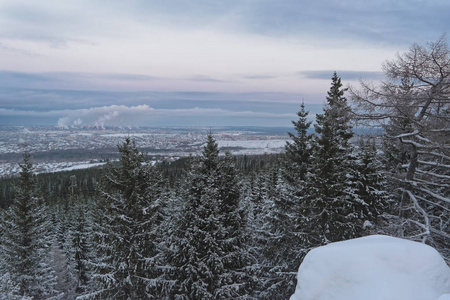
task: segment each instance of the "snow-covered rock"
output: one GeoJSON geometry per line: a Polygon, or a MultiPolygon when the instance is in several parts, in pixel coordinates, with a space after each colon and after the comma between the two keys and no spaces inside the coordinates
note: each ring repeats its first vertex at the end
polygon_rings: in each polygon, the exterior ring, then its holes
{"type": "Polygon", "coordinates": [[[370,236],[347,241],[334,243],[310,251],[305,258],[299,269],[297,277],[298,281],[295,294],[291,296],[290,300],[398,300],[450,300],[450,287],[450,269],[436,250],[429,246],[416,242],[385,236],[370,236]]]}

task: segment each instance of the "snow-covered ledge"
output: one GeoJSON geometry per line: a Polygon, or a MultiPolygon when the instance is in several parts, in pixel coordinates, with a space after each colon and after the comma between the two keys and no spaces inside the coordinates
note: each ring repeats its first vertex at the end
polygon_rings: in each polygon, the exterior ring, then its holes
{"type": "Polygon", "coordinates": [[[298,281],[295,293],[291,296],[291,300],[431,300],[450,300],[450,269],[435,249],[421,243],[385,236],[375,235],[342,242],[333,243],[310,251],[305,258],[299,269],[297,277],[298,281]]]}

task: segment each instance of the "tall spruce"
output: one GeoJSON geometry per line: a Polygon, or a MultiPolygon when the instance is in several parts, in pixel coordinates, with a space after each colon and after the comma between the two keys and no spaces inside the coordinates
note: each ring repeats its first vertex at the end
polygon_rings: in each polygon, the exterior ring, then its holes
{"type": "Polygon", "coordinates": [[[311,159],[311,136],[308,132],[312,122],[307,120],[309,112],[305,110],[305,106],[302,102],[300,111],[297,112],[298,120],[292,122],[296,131],[296,134],[288,132],[291,141],[287,142],[285,148],[285,153],[286,157],[284,166],[285,170],[285,177],[289,184],[298,184],[300,180],[301,182],[305,181],[311,159]]]}
{"type": "Polygon", "coordinates": [[[45,207],[44,201],[39,194],[29,153],[24,153],[23,161],[20,165],[21,171],[12,205],[2,215],[1,229],[3,233],[3,239],[1,244],[2,270],[3,274],[9,273],[9,289],[5,296],[9,299],[46,299],[59,294],[54,288],[56,283],[55,273],[51,266],[50,250],[52,242],[49,232],[50,226],[45,207]]]}
{"type": "Polygon", "coordinates": [[[156,269],[157,263],[157,250],[159,227],[161,220],[162,182],[158,171],[146,161],[145,156],[139,151],[134,142],[127,138],[123,144],[117,147],[121,155],[119,167],[111,166],[100,185],[98,193],[99,197],[94,219],[95,260],[93,266],[93,277],[98,285],[95,291],[85,296],[85,298],[112,299],[158,299],[157,284],[158,273],[156,269]]]}
{"type": "Polygon", "coordinates": [[[297,112],[298,120],[292,122],[297,134],[289,133],[291,141],[287,142],[285,148],[285,154],[281,159],[276,169],[275,181],[269,185],[273,187],[268,189],[263,227],[265,232],[264,239],[260,239],[265,244],[262,252],[265,258],[264,265],[268,266],[265,285],[259,296],[264,299],[284,299],[294,292],[295,286],[295,276],[303,251],[299,237],[298,222],[301,211],[301,204],[307,189],[311,157],[311,137],[308,132],[311,123],[308,119],[308,113],[305,109],[305,103],[301,103],[301,110],[297,112]]]}
{"type": "Polygon", "coordinates": [[[243,233],[245,219],[240,204],[240,188],[234,168],[232,157],[228,154],[220,158],[218,146],[210,133],[201,156],[194,159],[186,179],[179,194],[179,204],[182,208],[175,217],[174,226],[168,241],[166,256],[170,268],[167,277],[174,283],[168,290],[168,297],[178,299],[233,299],[244,298],[249,294],[250,282],[246,268],[248,262],[243,233]]]}
{"type": "Polygon", "coordinates": [[[300,225],[304,231],[302,235],[303,240],[306,245],[316,246],[330,242],[353,238],[361,235],[363,222],[360,217],[355,199],[350,175],[354,167],[355,158],[352,154],[350,140],[353,136],[352,128],[350,124],[350,108],[344,95],[345,90],[342,86],[341,79],[335,71],[331,80],[331,85],[322,114],[317,114],[315,128],[318,135],[314,140],[312,167],[313,176],[311,178],[312,183],[303,206],[304,210],[300,225]]]}

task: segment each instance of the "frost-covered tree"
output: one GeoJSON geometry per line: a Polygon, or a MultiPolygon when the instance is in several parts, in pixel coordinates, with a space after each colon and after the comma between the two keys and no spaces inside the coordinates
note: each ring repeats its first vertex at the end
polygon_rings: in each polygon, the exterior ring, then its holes
{"type": "Polygon", "coordinates": [[[312,122],[307,120],[309,112],[305,110],[305,106],[303,102],[301,105],[301,110],[297,112],[298,120],[292,122],[297,134],[289,133],[291,141],[287,142],[285,148],[285,153],[286,159],[284,160],[285,164],[283,165],[284,169],[284,175],[289,184],[296,185],[300,189],[307,176],[308,170],[311,160],[311,139],[312,137],[308,132],[312,122]]]}
{"type": "Polygon", "coordinates": [[[353,196],[359,204],[359,209],[367,230],[375,231],[379,228],[385,226],[384,224],[379,224],[380,219],[384,213],[390,211],[391,198],[387,191],[386,173],[383,164],[380,160],[380,156],[377,152],[375,140],[361,137],[358,149],[356,155],[355,167],[350,174],[352,180],[353,196]]]}
{"type": "Polygon", "coordinates": [[[356,112],[361,120],[368,120],[371,125],[381,126],[385,130],[386,150],[388,159],[389,181],[393,190],[397,195],[399,211],[403,231],[401,235],[426,242],[436,247],[449,261],[450,255],[448,247],[450,240],[450,172],[450,54],[445,36],[435,42],[422,46],[413,44],[407,52],[398,55],[396,59],[386,62],[383,67],[387,79],[379,84],[361,81],[361,88],[351,90],[356,112]]]}
{"type": "Polygon", "coordinates": [[[4,213],[1,220],[2,240],[1,245],[2,275],[4,281],[7,276],[7,290],[1,291],[9,294],[4,296],[8,299],[45,299],[59,295],[55,288],[56,280],[55,273],[51,266],[50,249],[51,244],[50,225],[44,202],[38,191],[29,153],[25,153],[20,166],[21,170],[15,196],[11,205],[4,213]]]}
{"type": "Polygon", "coordinates": [[[248,263],[248,254],[244,246],[244,232],[245,220],[240,204],[240,188],[234,168],[233,160],[229,154],[224,157],[219,157],[219,148],[210,133],[201,156],[194,159],[185,181],[178,196],[181,209],[175,216],[174,223],[167,241],[166,258],[170,267],[167,274],[168,279],[172,281],[172,285],[168,290],[168,297],[176,299],[234,299],[243,298],[249,294],[250,281],[246,267],[248,263]]]}
{"type": "Polygon", "coordinates": [[[253,174],[248,185],[244,191],[246,195],[243,199],[243,207],[247,213],[247,220],[245,228],[246,243],[247,252],[252,258],[251,263],[249,267],[250,273],[254,279],[251,287],[252,295],[258,299],[266,299],[265,295],[270,295],[271,293],[267,291],[267,287],[273,285],[270,272],[271,265],[265,255],[268,247],[266,218],[270,204],[269,190],[273,189],[267,175],[268,171],[259,171],[257,174],[253,174]]]}
{"type": "Polygon", "coordinates": [[[162,198],[162,179],[156,168],[147,162],[144,155],[140,153],[135,144],[127,138],[124,144],[117,146],[121,155],[119,167],[112,166],[106,173],[104,179],[100,184],[97,207],[95,211],[93,228],[94,236],[94,249],[93,278],[97,283],[96,290],[83,298],[114,299],[153,299],[158,298],[157,286],[158,270],[157,272],[158,239],[160,231],[162,198]]]}
{"type": "Polygon", "coordinates": [[[264,198],[263,216],[260,228],[256,228],[258,235],[259,247],[262,254],[261,265],[265,273],[259,275],[263,280],[261,290],[258,297],[262,299],[284,299],[294,292],[295,286],[295,276],[303,251],[302,244],[298,234],[298,222],[301,211],[300,205],[307,190],[308,180],[311,158],[311,136],[307,133],[311,123],[307,118],[308,114],[302,102],[301,109],[297,114],[298,120],[292,122],[297,134],[288,133],[292,141],[287,142],[285,148],[285,154],[271,172],[266,175],[264,195],[255,198],[261,202],[259,198],[264,198]]]}
{"type": "Polygon", "coordinates": [[[69,269],[71,274],[71,278],[74,284],[74,292],[78,294],[82,294],[89,290],[90,282],[92,276],[91,268],[89,263],[92,258],[91,247],[92,249],[91,238],[92,229],[91,222],[89,215],[89,211],[90,207],[85,203],[79,201],[74,204],[72,209],[73,213],[70,222],[65,247],[69,264],[69,269]]]}
{"type": "Polygon", "coordinates": [[[361,235],[363,222],[363,218],[360,204],[354,196],[351,174],[355,166],[350,140],[353,136],[352,128],[350,124],[350,108],[344,95],[345,90],[342,86],[341,79],[335,72],[332,77],[331,85],[322,114],[317,114],[315,128],[318,135],[314,138],[313,152],[311,162],[311,174],[310,179],[311,183],[302,205],[302,215],[300,222],[301,235],[304,245],[316,246],[330,242],[353,238],[361,235]]]}
{"type": "Polygon", "coordinates": [[[295,276],[300,262],[302,245],[297,233],[297,221],[299,217],[299,212],[298,195],[293,194],[290,186],[285,180],[281,172],[278,172],[277,180],[272,190],[267,197],[265,209],[264,222],[262,227],[263,233],[263,247],[262,252],[264,256],[263,264],[266,270],[266,274],[262,274],[265,283],[259,296],[260,299],[285,299],[295,291],[295,276]]]}

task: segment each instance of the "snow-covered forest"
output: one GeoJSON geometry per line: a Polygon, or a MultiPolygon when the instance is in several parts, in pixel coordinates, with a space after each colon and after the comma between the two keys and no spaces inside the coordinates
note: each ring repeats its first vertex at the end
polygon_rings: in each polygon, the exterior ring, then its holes
{"type": "Polygon", "coordinates": [[[293,124],[295,129],[283,155],[267,157],[233,157],[229,152],[219,156],[219,148],[211,131],[200,156],[192,157],[180,168],[149,164],[132,139],[127,139],[117,147],[121,157],[118,163],[108,165],[103,172],[89,178],[78,176],[64,182],[43,181],[33,175],[32,156],[25,152],[19,179],[15,180],[13,202],[2,208],[0,238],[0,299],[287,299],[294,293],[298,267],[309,250],[333,242],[374,234],[382,234],[426,243],[434,248],[450,263],[450,96],[450,57],[447,41],[443,38],[426,46],[412,45],[410,50],[384,65],[385,80],[380,83],[361,81],[361,86],[346,88],[337,73],[331,74],[331,84],[322,113],[316,115],[314,124],[309,121],[307,105],[302,103],[293,124]],[[358,126],[382,128],[383,135],[355,136],[353,129],[358,126]],[[82,193],[81,186],[91,191],[82,193]],[[308,133],[313,126],[315,134],[308,133]]]}

